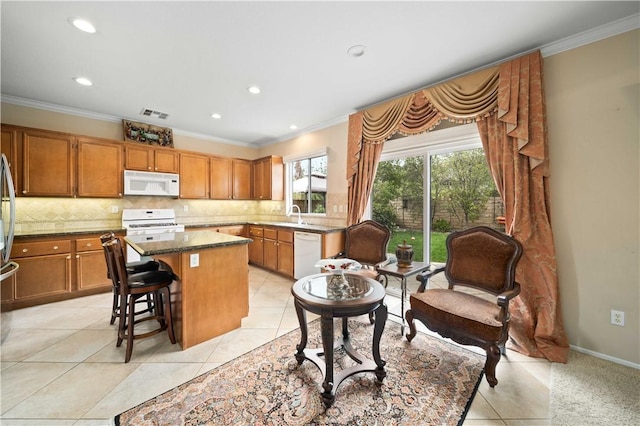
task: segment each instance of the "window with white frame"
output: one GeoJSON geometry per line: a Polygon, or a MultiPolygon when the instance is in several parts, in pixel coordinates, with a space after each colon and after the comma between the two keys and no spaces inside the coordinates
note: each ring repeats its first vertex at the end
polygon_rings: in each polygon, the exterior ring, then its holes
{"type": "Polygon", "coordinates": [[[323,150],[302,156],[290,157],[285,158],[287,170],[287,211],[291,212],[292,209],[297,210],[293,205],[299,208],[301,214],[326,214],[327,174],[327,157],[326,150],[323,150]]]}

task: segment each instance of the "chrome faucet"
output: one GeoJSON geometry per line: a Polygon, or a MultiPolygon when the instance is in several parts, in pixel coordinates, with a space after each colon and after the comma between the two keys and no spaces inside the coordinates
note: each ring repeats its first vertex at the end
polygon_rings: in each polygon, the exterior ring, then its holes
{"type": "Polygon", "coordinates": [[[298,213],[298,224],[301,225],[303,224],[301,217],[301,211],[299,206],[295,204],[293,204],[291,208],[291,213],[293,213],[294,206],[296,209],[297,207],[298,213]]]}

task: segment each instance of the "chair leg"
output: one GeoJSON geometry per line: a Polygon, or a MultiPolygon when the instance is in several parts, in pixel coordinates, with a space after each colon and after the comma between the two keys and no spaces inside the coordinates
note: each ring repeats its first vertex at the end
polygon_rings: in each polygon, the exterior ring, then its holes
{"type": "Polygon", "coordinates": [[[405,314],[405,318],[408,324],[409,328],[409,332],[406,336],[407,340],[410,342],[416,336],[417,332],[415,324],[412,310],[407,310],[405,314]]]}
{"type": "Polygon", "coordinates": [[[126,339],[127,341],[126,346],[125,363],[129,362],[131,358],[133,346],[134,334],[135,308],[135,298],[131,297],[130,304],[127,317],[128,319],[126,329],[126,339]]]}
{"type": "Polygon", "coordinates": [[[498,382],[495,376],[496,367],[501,357],[499,347],[496,345],[492,345],[486,349],[486,356],[487,354],[485,365],[485,374],[487,381],[492,388],[496,386],[498,382]]]}
{"type": "Polygon", "coordinates": [[[170,289],[167,287],[165,287],[161,295],[163,301],[164,307],[163,312],[164,310],[164,320],[171,343],[174,344],[176,343],[176,340],[174,332],[171,312],[170,289]]]}
{"type": "Polygon", "coordinates": [[[113,325],[118,315],[119,303],[119,291],[117,288],[113,288],[113,293],[112,310],[110,322],[111,325],[113,325]]]}
{"type": "MultiPolygon", "coordinates": [[[[123,336],[126,331],[127,323],[127,313],[132,309],[129,305],[128,301],[128,297],[125,295],[119,295],[119,310],[118,331],[118,335],[116,347],[120,347],[123,341],[123,336]]],[[[132,308],[135,309],[135,307],[132,308]]]]}

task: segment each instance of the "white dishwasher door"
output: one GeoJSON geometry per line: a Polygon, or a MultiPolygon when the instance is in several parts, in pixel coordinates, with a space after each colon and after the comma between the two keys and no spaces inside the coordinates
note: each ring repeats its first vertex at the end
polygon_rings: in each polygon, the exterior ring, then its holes
{"type": "Polygon", "coordinates": [[[321,258],[321,234],[304,232],[294,232],[294,278],[299,279],[309,275],[320,273],[320,268],[313,267],[321,258]]]}

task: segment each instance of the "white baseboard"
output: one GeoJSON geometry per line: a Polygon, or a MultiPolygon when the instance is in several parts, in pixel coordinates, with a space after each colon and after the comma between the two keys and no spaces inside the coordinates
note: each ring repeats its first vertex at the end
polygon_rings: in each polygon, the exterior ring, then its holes
{"type": "Polygon", "coordinates": [[[640,369],[640,364],[635,363],[625,360],[607,355],[579,347],[578,346],[570,345],[571,349],[576,351],[582,353],[619,364],[623,365],[637,369],[640,369]]]}

